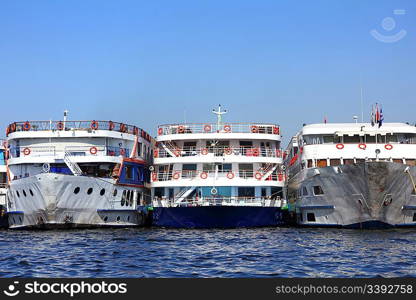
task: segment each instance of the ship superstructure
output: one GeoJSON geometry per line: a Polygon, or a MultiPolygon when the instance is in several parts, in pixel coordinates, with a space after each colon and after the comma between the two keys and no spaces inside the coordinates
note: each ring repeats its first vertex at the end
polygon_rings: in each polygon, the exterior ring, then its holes
{"type": "Polygon", "coordinates": [[[218,118],[217,123],[169,124],[159,126],[156,146],[154,152],[154,169],[152,173],[153,225],[171,227],[209,227],[274,226],[282,223],[282,214],[281,207],[285,205],[283,192],[284,176],[282,169],[282,152],[280,146],[280,128],[277,124],[255,123],[231,123],[223,122],[221,117],[224,112],[220,108],[214,112],[218,118]]]}
{"type": "Polygon", "coordinates": [[[67,121],[65,116],[63,121],[34,121],[14,122],[7,127],[8,158],[7,163],[9,182],[8,211],[10,228],[34,227],[49,228],[62,227],[135,226],[142,224],[145,219],[145,212],[143,208],[150,200],[150,174],[148,167],[152,157],[153,140],[149,134],[136,126],[110,121],[67,121]]]}
{"type": "Polygon", "coordinates": [[[305,125],[297,135],[293,137],[285,154],[285,164],[287,168],[288,200],[292,203],[296,203],[297,220],[299,224],[308,226],[364,227],[416,226],[416,127],[402,123],[385,123],[381,126],[374,126],[370,123],[326,123],[305,125]]]}

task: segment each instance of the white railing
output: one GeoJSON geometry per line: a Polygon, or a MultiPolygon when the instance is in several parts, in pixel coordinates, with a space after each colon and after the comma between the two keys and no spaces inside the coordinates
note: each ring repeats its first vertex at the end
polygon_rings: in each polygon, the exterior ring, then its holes
{"type": "Polygon", "coordinates": [[[203,156],[209,155],[220,156],[225,156],[232,155],[237,156],[260,157],[269,157],[282,158],[282,149],[275,149],[259,147],[212,147],[204,148],[188,147],[186,148],[179,148],[173,149],[171,154],[163,148],[158,148],[154,149],[154,158],[163,158],[172,157],[172,153],[176,157],[203,156]]]}
{"type": "Polygon", "coordinates": [[[199,133],[242,133],[265,134],[271,134],[280,135],[280,127],[275,124],[249,123],[224,123],[219,126],[215,123],[189,123],[187,124],[167,124],[158,126],[158,135],[182,134],[199,133]]]}
{"type": "Polygon", "coordinates": [[[216,197],[188,198],[182,201],[178,201],[177,199],[167,199],[163,197],[161,198],[155,197],[153,200],[153,206],[158,207],[174,207],[183,206],[187,207],[198,206],[258,206],[264,206],[281,207],[286,204],[278,195],[274,197],[216,197]]]}

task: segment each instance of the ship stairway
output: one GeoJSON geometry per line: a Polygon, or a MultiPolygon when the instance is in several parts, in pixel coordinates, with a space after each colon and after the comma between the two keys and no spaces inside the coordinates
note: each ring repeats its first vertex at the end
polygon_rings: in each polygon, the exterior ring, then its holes
{"type": "Polygon", "coordinates": [[[268,163],[265,168],[263,168],[262,172],[263,174],[261,180],[265,180],[276,170],[278,165],[276,164],[268,163]]]}
{"type": "Polygon", "coordinates": [[[175,155],[175,151],[177,148],[177,147],[174,142],[168,141],[164,142],[161,142],[161,144],[163,148],[170,156],[175,157],[178,155],[175,155]]]}
{"type": "Polygon", "coordinates": [[[180,203],[182,201],[193,192],[196,188],[196,186],[191,186],[193,187],[185,188],[178,193],[175,197],[175,203],[180,203]]]}
{"type": "Polygon", "coordinates": [[[73,161],[73,157],[70,152],[65,151],[65,154],[63,159],[66,164],[73,174],[73,175],[78,176],[82,175],[82,171],[78,164],[77,163],[73,161]]]}

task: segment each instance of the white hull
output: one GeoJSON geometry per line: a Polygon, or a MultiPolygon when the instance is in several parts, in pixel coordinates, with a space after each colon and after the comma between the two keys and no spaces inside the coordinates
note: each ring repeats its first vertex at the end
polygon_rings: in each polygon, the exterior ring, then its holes
{"type": "Polygon", "coordinates": [[[45,173],[13,181],[10,186],[8,204],[9,224],[10,228],[24,228],[33,227],[48,228],[71,227],[88,227],[115,226],[122,227],[143,225],[145,218],[139,198],[143,199],[143,188],[134,188],[115,185],[114,180],[99,178],[45,173]],[[115,195],[114,189],[118,190],[115,195]]]}

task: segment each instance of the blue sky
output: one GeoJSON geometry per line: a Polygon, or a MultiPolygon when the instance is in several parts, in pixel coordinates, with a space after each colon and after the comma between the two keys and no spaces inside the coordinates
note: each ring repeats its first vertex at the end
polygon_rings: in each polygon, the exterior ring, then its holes
{"type": "Polygon", "coordinates": [[[0,129],[4,133],[5,125],[14,121],[60,119],[65,108],[70,109],[70,119],[108,119],[136,124],[155,135],[156,125],[174,122],[201,122],[215,120],[210,110],[220,103],[230,111],[224,118],[230,121],[257,121],[274,122],[281,125],[286,140],[305,123],[321,122],[326,114],[330,122],[352,121],[352,115],[360,115],[360,80],[364,90],[365,119],[369,119],[369,109],[372,103],[382,102],[386,121],[402,121],[415,122],[416,68],[416,1],[329,0],[325,1],[213,1],[95,1],[91,0],[57,1],[11,1],[1,0],[0,5],[0,95],[2,111],[0,129]],[[408,35],[396,43],[382,43],[369,34],[372,28],[389,37],[405,29],[408,35]],[[394,19],[396,27],[388,31],[383,28],[381,22],[386,16],[394,19]],[[406,9],[406,15],[393,15],[393,9],[406,9]]]}

